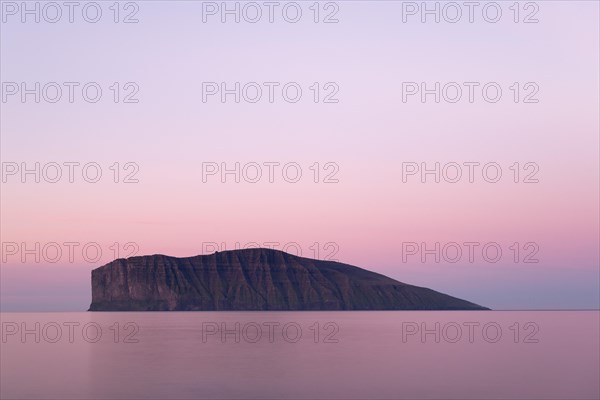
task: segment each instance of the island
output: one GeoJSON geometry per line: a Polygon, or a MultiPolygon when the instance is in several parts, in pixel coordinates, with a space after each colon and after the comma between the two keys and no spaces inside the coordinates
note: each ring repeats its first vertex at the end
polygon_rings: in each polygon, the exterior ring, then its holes
{"type": "Polygon", "coordinates": [[[488,310],[479,305],[426,288],[410,285],[358,267],[337,262],[300,257],[278,250],[263,248],[254,248],[217,252],[213,254],[182,258],[160,255],[139,256],[115,260],[92,271],[92,300],[89,311],[241,311],[362,310],[488,310]]]}

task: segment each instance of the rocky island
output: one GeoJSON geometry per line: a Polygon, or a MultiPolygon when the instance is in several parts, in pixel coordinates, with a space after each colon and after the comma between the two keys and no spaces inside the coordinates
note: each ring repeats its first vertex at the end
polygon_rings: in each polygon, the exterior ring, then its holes
{"type": "Polygon", "coordinates": [[[162,255],[141,256],[115,260],[92,271],[92,302],[88,311],[240,311],[297,310],[486,310],[482,306],[428,289],[403,283],[377,273],[342,263],[304,258],[273,249],[256,248],[250,249],[226,251],[186,258],[179,258],[162,255]]]}

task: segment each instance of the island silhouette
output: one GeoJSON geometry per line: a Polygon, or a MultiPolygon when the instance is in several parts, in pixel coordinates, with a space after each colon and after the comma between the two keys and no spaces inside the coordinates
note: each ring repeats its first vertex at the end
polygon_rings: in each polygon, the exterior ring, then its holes
{"type": "Polygon", "coordinates": [[[208,255],[180,258],[163,255],[139,256],[115,260],[92,271],[92,302],[88,311],[239,311],[364,310],[487,310],[488,308],[426,288],[410,285],[358,267],[333,261],[311,259],[268,248],[253,248],[218,252],[208,255]]]}

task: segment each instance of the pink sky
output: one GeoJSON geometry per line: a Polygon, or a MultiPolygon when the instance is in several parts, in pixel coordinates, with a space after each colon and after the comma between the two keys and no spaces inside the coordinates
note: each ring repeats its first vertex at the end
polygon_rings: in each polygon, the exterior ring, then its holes
{"type": "Polygon", "coordinates": [[[202,253],[204,242],[224,242],[230,250],[237,243],[298,242],[305,256],[313,257],[312,244],[318,243],[321,259],[327,252],[323,245],[332,241],[339,250],[336,259],[496,308],[598,308],[599,222],[599,57],[598,2],[542,2],[537,24],[515,24],[508,16],[498,23],[402,23],[400,2],[341,2],[338,24],[314,24],[309,18],[297,23],[201,23],[201,3],[179,2],[174,4],[141,2],[138,24],[88,23],[24,24],[10,20],[2,25],[2,82],[98,82],[106,92],[101,102],[21,103],[17,97],[2,103],[1,154],[3,163],[96,162],[104,173],[99,183],[87,183],[77,174],[75,183],[21,183],[17,174],[2,184],[2,242],[44,246],[52,242],[99,243],[104,257],[96,263],[85,261],[79,252],[72,263],[65,256],[56,263],[21,261],[20,254],[8,256],[2,264],[2,309],[86,309],[89,295],[89,270],[112,260],[110,244],[136,243],[139,255],[160,253],[183,257],[202,253]],[[402,82],[473,82],[497,82],[504,90],[503,99],[493,105],[478,98],[472,103],[402,102],[402,82]],[[220,103],[217,98],[202,103],[202,82],[299,82],[305,93],[300,102],[220,103]],[[417,258],[402,263],[402,243],[499,242],[506,256],[499,262],[420,263],[417,258]],[[503,179],[490,184],[477,175],[475,183],[421,183],[417,176],[402,183],[402,162],[433,163],[495,162],[502,167],[503,179]],[[215,176],[202,183],[202,162],[261,163],[299,163],[304,177],[293,185],[277,175],[274,183],[222,182],[215,176]],[[134,82],[140,87],[138,104],[113,103],[108,88],[113,82],[134,82]],[[334,81],[339,87],[338,104],[313,103],[309,86],[334,81]],[[513,103],[509,87],[515,82],[539,85],[538,104],[513,103]],[[539,247],[537,264],[514,263],[508,246],[533,242],[539,247]],[[311,164],[337,163],[339,183],[313,183],[311,164]],[[537,163],[539,183],[513,183],[511,164],[537,163]],[[123,180],[125,162],[136,162],[138,183],[114,183],[110,166],[119,161],[123,180]]]}

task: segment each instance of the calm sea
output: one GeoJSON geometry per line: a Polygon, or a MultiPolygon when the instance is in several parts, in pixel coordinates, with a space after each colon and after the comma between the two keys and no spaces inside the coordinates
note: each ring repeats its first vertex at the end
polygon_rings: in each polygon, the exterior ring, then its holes
{"type": "Polygon", "coordinates": [[[600,311],[550,311],[520,312],[484,311],[479,312],[211,312],[93,313],[1,313],[2,322],[0,397],[5,399],[412,399],[600,399],[600,311]]]}

